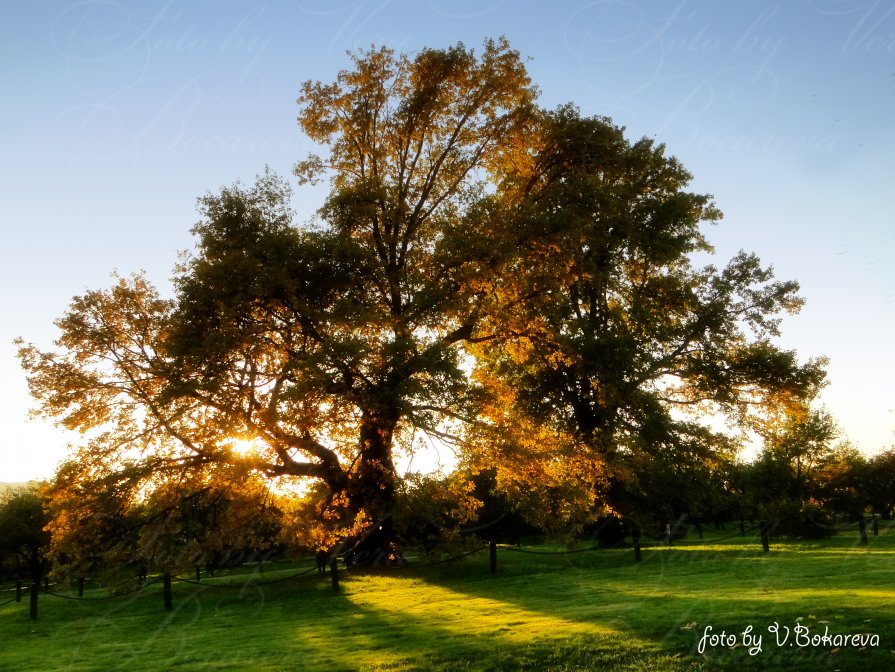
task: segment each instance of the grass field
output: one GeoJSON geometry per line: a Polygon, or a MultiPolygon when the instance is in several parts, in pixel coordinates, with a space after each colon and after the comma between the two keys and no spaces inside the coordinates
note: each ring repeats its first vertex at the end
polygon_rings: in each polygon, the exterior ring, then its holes
{"type": "Polygon", "coordinates": [[[546,554],[520,552],[558,550],[541,547],[500,548],[497,575],[490,575],[487,552],[431,568],[342,572],[340,594],[334,594],[328,578],[312,574],[296,576],[296,567],[272,565],[262,574],[245,574],[174,585],[174,611],[165,613],[158,584],[131,595],[103,600],[103,591],[87,591],[85,601],[41,595],[39,620],[29,621],[27,600],[0,605],[0,670],[86,671],[91,670],[478,670],[885,670],[895,666],[895,530],[884,530],[863,547],[853,532],[817,542],[775,542],[767,555],[754,538],[694,541],[644,548],[643,563],[635,563],[631,549],[546,554]],[[712,641],[704,636],[723,632],[734,640],[712,641]],[[762,643],[743,641],[747,627],[762,643]],[[843,642],[843,636],[863,634],[874,637],[843,642]]]}

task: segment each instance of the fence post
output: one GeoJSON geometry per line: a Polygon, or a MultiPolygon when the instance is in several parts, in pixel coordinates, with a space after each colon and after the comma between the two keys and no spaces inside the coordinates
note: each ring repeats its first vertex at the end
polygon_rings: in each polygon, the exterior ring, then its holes
{"type": "Polygon", "coordinates": [[[84,589],[84,583],[85,581],[83,577],[79,577],[78,580],[78,596],[79,598],[83,597],[84,589]]]}
{"type": "Polygon", "coordinates": [[[641,531],[639,527],[635,527],[632,531],[632,539],[634,548],[635,558],[635,562],[642,562],[641,545],[641,531]]]}
{"type": "Polygon", "coordinates": [[[172,600],[172,593],[171,576],[169,573],[165,573],[163,577],[163,585],[164,605],[165,611],[172,611],[173,607],[172,600]]]}
{"type": "Polygon", "coordinates": [[[38,603],[39,583],[33,582],[30,587],[30,602],[29,615],[31,620],[36,620],[38,616],[38,603]]]}
{"type": "Polygon", "coordinates": [[[489,543],[489,558],[490,572],[493,576],[497,571],[497,547],[496,542],[492,540],[489,543]]]}
{"type": "Polygon", "coordinates": [[[197,583],[201,581],[201,570],[199,564],[195,565],[195,579],[197,583]]]}
{"type": "Polygon", "coordinates": [[[16,583],[16,602],[21,602],[22,593],[22,589],[23,585],[21,580],[17,580],[16,583]]]}
{"type": "Polygon", "coordinates": [[[867,544],[868,540],[866,527],[866,523],[862,515],[859,521],[859,528],[861,544],[867,544]]]}
{"type": "Polygon", "coordinates": [[[877,514],[873,514],[873,520],[872,527],[874,536],[878,536],[879,535],[879,531],[878,518],[877,514]]]}
{"type": "Polygon", "coordinates": [[[330,569],[333,592],[339,593],[339,576],[337,564],[337,560],[334,556],[330,563],[330,569]]]}
{"type": "Polygon", "coordinates": [[[760,521],[760,531],[763,550],[765,553],[769,552],[769,527],[765,521],[760,521]]]}

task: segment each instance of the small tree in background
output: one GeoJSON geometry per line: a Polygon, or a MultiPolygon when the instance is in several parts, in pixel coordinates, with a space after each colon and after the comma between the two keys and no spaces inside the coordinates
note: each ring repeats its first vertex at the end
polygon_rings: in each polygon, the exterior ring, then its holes
{"type": "Polygon", "coordinates": [[[874,512],[886,519],[891,519],[895,505],[895,448],[891,448],[870,458],[867,467],[867,480],[862,487],[874,512]]]}
{"type": "Polygon", "coordinates": [[[812,409],[806,404],[792,409],[777,422],[767,427],[764,447],[754,462],[745,469],[744,488],[749,508],[754,516],[768,522],[777,533],[799,536],[826,536],[834,533],[834,509],[826,507],[821,484],[824,478],[824,469],[833,454],[832,442],[836,437],[838,431],[830,415],[824,411],[812,409]]]}
{"type": "Polygon", "coordinates": [[[20,570],[24,567],[24,573],[32,584],[39,584],[48,571],[49,565],[46,554],[50,540],[50,533],[45,529],[50,519],[45,499],[41,492],[40,486],[35,485],[9,490],[0,497],[0,557],[10,558],[20,570]]]}

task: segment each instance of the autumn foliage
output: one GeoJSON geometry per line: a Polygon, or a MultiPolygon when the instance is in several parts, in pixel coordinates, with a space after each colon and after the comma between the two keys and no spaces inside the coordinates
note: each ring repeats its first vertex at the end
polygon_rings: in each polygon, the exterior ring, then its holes
{"type": "Polygon", "coordinates": [[[712,251],[703,227],[722,218],[710,196],[686,191],[691,176],[661,145],[647,139],[632,141],[609,118],[584,116],[572,105],[542,110],[522,58],[502,39],[475,51],[462,45],[405,56],[385,48],[356,53],[333,83],[306,82],[299,96],[299,126],[322,150],[295,164],[299,185],[327,178],[331,191],[312,222],[297,223],[287,182],[267,171],[251,186],[235,184],[200,198],[195,247],[174,274],[175,295],[164,298],[142,275],[116,279],[113,287],[78,296],[60,321],[55,351],[21,343],[21,358],[40,412],[85,435],[56,480],[54,538],[76,537],[108,554],[106,537],[139,509],[158,517],[138,528],[136,544],[154,558],[174,558],[185,547],[196,557],[227,544],[262,548],[277,543],[271,535],[254,538],[236,529],[262,529],[272,515],[294,542],[317,547],[391,513],[427,510],[457,529],[475,519],[475,475],[487,471],[511,508],[545,530],[561,533],[635,501],[649,501],[648,483],[661,482],[659,464],[676,464],[696,475],[729,461],[745,432],[770,428],[779,414],[810,399],[824,381],[823,361],[804,362],[774,343],[782,316],[800,309],[796,282],[774,280],[771,269],[745,251],[717,266],[697,266],[693,255],[712,251]],[[440,486],[397,472],[396,457],[424,433],[456,451],[460,469],[440,486]],[[264,491],[270,484],[288,499],[299,503],[266,509],[264,491]]]}

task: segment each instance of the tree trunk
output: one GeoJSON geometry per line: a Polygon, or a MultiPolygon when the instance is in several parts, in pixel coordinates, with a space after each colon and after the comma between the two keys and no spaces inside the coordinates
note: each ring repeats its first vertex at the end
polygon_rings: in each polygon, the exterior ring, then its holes
{"type": "Polygon", "coordinates": [[[356,471],[352,474],[349,486],[349,499],[352,510],[357,511],[363,508],[374,521],[390,513],[396,489],[396,475],[392,457],[392,440],[399,416],[397,409],[391,408],[364,411],[361,420],[359,440],[360,457],[356,471]]]}

